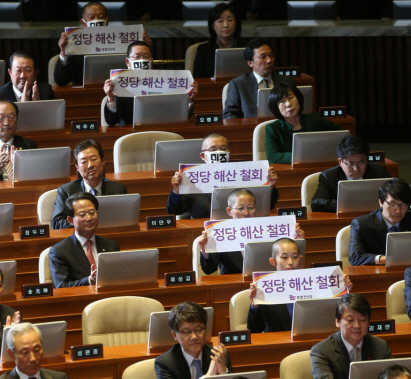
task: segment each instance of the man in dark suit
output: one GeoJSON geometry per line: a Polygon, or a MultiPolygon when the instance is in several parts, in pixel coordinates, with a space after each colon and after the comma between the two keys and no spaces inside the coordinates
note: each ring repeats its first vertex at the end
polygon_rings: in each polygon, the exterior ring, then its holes
{"type": "Polygon", "coordinates": [[[219,375],[232,372],[232,367],[227,350],[223,344],[213,347],[205,344],[206,340],[207,313],[202,306],[196,303],[187,301],[177,305],[169,312],[168,323],[172,331],[172,335],[178,343],[165,353],[156,358],[155,363],[155,371],[158,379],[190,379],[193,377],[200,378],[203,374],[210,375],[219,375]]]}
{"type": "Polygon", "coordinates": [[[54,93],[51,86],[45,83],[37,82],[37,78],[39,71],[36,67],[36,64],[33,57],[28,53],[21,51],[19,51],[12,54],[9,61],[10,68],[8,70],[11,80],[0,88],[0,100],[6,99],[15,102],[35,100],[50,100],[55,99],[54,93]]]}
{"type": "Polygon", "coordinates": [[[6,180],[5,175],[5,168],[10,161],[11,155],[15,150],[28,149],[33,149],[37,148],[37,143],[34,141],[27,138],[16,135],[19,111],[17,106],[12,102],[8,100],[0,100],[0,180],[6,180]],[[10,145],[10,149],[6,146],[3,145],[10,145]]]}
{"type": "Polygon", "coordinates": [[[282,81],[286,81],[294,84],[294,78],[286,77],[273,73],[275,59],[274,54],[267,40],[262,38],[254,38],[247,43],[244,53],[244,56],[249,66],[253,71],[231,80],[228,87],[227,96],[223,113],[223,119],[238,118],[253,118],[257,117],[257,108],[258,89],[269,88],[273,88],[275,84],[282,81]]]}
{"type": "Polygon", "coordinates": [[[367,300],[362,295],[354,293],[349,293],[340,298],[337,304],[336,313],[336,326],[341,330],[331,335],[325,340],[318,343],[312,347],[310,355],[312,368],[312,374],[315,379],[323,378],[348,379],[350,362],[369,360],[387,359],[392,358],[391,352],[385,340],[367,334],[371,316],[371,307],[367,300]]]}
{"type": "Polygon", "coordinates": [[[313,212],[336,212],[338,186],[338,182],[342,180],[374,179],[377,178],[390,178],[384,165],[379,164],[367,163],[369,148],[368,143],[361,137],[356,135],[352,135],[343,138],[339,143],[337,147],[338,162],[338,166],[325,170],[320,174],[318,187],[312,199],[311,204],[313,212]]]}
{"type": "Polygon", "coordinates": [[[411,267],[410,267],[406,269],[404,273],[405,287],[404,291],[405,301],[407,308],[407,313],[409,318],[411,319],[411,267]]]}
{"type": "Polygon", "coordinates": [[[119,183],[103,178],[104,172],[104,153],[102,147],[97,141],[89,139],[81,142],[75,148],[73,153],[75,165],[82,178],[69,183],[64,184],[59,187],[53,210],[51,225],[53,229],[62,229],[72,227],[67,220],[67,215],[65,205],[67,198],[73,194],[79,192],[90,192],[96,196],[126,194],[127,192],[125,186],[119,183]]]}
{"type": "Polygon", "coordinates": [[[61,241],[50,248],[49,257],[51,275],[55,288],[81,286],[95,284],[97,267],[96,265],[98,252],[111,252],[120,250],[117,242],[101,237],[94,235],[98,225],[98,200],[92,194],[85,192],[79,192],[69,197],[66,202],[68,214],[67,218],[69,223],[73,225],[75,229],[75,233],[71,236],[61,241]]]}
{"type": "Polygon", "coordinates": [[[411,211],[408,210],[411,199],[411,190],[409,184],[402,179],[394,178],[380,187],[379,192],[379,199],[380,209],[372,212],[368,215],[360,216],[354,219],[351,224],[350,234],[349,255],[349,260],[352,265],[368,265],[379,264],[384,265],[386,260],[385,254],[386,240],[386,236],[388,232],[411,231],[411,211]]]}
{"type": "Polygon", "coordinates": [[[41,379],[67,379],[67,374],[46,369],[42,369],[41,366],[43,356],[42,337],[41,333],[37,326],[27,323],[22,323],[12,327],[9,331],[7,337],[7,342],[8,348],[7,352],[9,356],[13,358],[15,362],[15,366],[12,371],[7,372],[0,377],[2,379],[40,378],[41,379]]]}

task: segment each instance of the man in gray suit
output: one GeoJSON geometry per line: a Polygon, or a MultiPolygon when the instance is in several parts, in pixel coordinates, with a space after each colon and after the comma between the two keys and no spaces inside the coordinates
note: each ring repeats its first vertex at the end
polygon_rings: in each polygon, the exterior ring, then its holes
{"type": "Polygon", "coordinates": [[[350,362],[357,361],[387,359],[392,358],[391,352],[386,341],[368,334],[368,329],[371,316],[371,307],[368,301],[362,295],[354,293],[349,293],[340,298],[337,304],[336,313],[336,326],[339,327],[340,331],[331,335],[325,340],[318,343],[312,347],[310,355],[312,368],[312,374],[315,379],[325,378],[344,379],[348,379],[350,362]]]}
{"type": "Polygon", "coordinates": [[[22,323],[14,326],[10,329],[7,338],[8,349],[7,351],[9,356],[13,358],[15,362],[15,366],[12,371],[7,372],[0,377],[2,379],[19,379],[23,378],[34,379],[67,379],[67,374],[46,369],[42,369],[41,366],[43,356],[42,337],[40,330],[36,326],[29,323],[22,323]]]}

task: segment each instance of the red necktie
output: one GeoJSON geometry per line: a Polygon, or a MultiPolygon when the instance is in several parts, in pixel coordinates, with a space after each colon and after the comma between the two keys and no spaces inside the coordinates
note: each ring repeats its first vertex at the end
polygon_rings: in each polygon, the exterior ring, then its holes
{"type": "Polygon", "coordinates": [[[85,243],[85,245],[87,248],[87,250],[86,255],[89,261],[90,265],[92,265],[94,264],[96,268],[96,265],[92,252],[91,246],[93,242],[91,240],[87,240],[85,243]]]}

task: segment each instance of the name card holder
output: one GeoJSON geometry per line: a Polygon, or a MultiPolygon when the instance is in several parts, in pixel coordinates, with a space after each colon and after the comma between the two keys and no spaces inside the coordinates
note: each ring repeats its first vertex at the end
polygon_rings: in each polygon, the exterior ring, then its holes
{"type": "Polygon", "coordinates": [[[320,116],[326,118],[346,118],[347,116],[346,106],[333,106],[329,107],[320,107],[319,110],[320,116]]]}
{"type": "Polygon", "coordinates": [[[308,207],[304,206],[302,207],[282,208],[277,208],[277,215],[279,216],[283,216],[294,215],[298,221],[299,218],[300,219],[307,219],[307,208],[308,207]]]}
{"type": "Polygon", "coordinates": [[[223,343],[226,346],[230,345],[247,344],[251,344],[251,334],[250,330],[241,330],[237,331],[228,331],[220,332],[219,335],[219,344],[223,343]]]}
{"type": "Polygon", "coordinates": [[[195,285],[196,283],[196,276],[195,271],[186,271],[184,272],[179,272],[165,273],[164,275],[164,279],[165,287],[183,285],[195,285]]]}
{"type": "Polygon", "coordinates": [[[49,236],[49,225],[35,225],[33,226],[23,226],[19,227],[19,236],[20,240],[38,238],[48,238],[49,236]]]}
{"type": "Polygon", "coordinates": [[[99,343],[96,344],[80,345],[71,346],[70,351],[70,355],[71,361],[75,361],[87,359],[102,358],[104,357],[103,352],[103,344],[99,343]]]}
{"type": "Polygon", "coordinates": [[[385,163],[385,153],[382,151],[378,151],[376,152],[370,152],[368,155],[368,160],[366,160],[370,163],[385,163]]]}
{"type": "Polygon", "coordinates": [[[99,132],[99,127],[98,120],[80,120],[78,121],[72,121],[71,124],[71,131],[72,133],[93,132],[99,132]]]}
{"type": "Polygon", "coordinates": [[[220,125],[223,123],[222,114],[221,112],[219,113],[211,113],[199,114],[195,114],[195,124],[196,126],[203,125],[220,125]]]}
{"type": "Polygon", "coordinates": [[[26,285],[22,285],[22,298],[24,299],[36,297],[49,297],[53,296],[53,284],[51,283],[40,283],[42,284],[26,285]]]}
{"type": "Polygon", "coordinates": [[[146,217],[146,226],[147,230],[154,229],[163,228],[176,227],[176,216],[174,215],[167,215],[163,216],[150,216],[146,217]]]}
{"type": "Polygon", "coordinates": [[[385,320],[371,321],[369,325],[368,332],[374,335],[374,334],[378,334],[395,333],[395,320],[393,319],[389,319],[385,320]]]}
{"type": "Polygon", "coordinates": [[[301,77],[301,71],[300,67],[296,66],[291,66],[293,67],[278,67],[274,69],[275,72],[280,75],[288,77],[301,77]]]}

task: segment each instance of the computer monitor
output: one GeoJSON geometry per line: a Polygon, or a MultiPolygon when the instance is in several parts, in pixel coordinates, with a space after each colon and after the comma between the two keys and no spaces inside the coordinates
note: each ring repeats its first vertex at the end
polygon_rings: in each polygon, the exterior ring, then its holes
{"type": "Polygon", "coordinates": [[[109,286],[128,285],[143,283],[156,282],[158,275],[158,269],[159,249],[146,249],[144,250],[135,250],[115,252],[98,253],[97,268],[97,273],[96,288],[100,288],[109,286]]]}
{"type": "Polygon", "coordinates": [[[110,71],[114,69],[119,69],[127,67],[125,61],[127,54],[105,54],[103,55],[85,55],[84,58],[83,85],[98,84],[103,84],[106,80],[110,78],[110,71]]]}
{"type": "Polygon", "coordinates": [[[188,121],[188,115],[189,93],[174,93],[172,94],[146,95],[136,96],[134,98],[134,112],[133,117],[134,121],[134,125],[163,124],[164,123],[179,123],[188,121]]]}
{"type": "Polygon", "coordinates": [[[397,20],[400,19],[407,20],[411,19],[411,1],[404,1],[406,0],[397,1],[393,0],[393,19],[397,20]]]}
{"type": "Polygon", "coordinates": [[[12,234],[13,226],[14,208],[14,204],[12,203],[4,203],[0,204],[0,237],[3,236],[7,236],[12,234]]]}
{"type": "Polygon", "coordinates": [[[99,228],[111,228],[132,226],[136,226],[139,224],[140,204],[140,194],[123,194],[119,195],[96,196],[99,202],[98,216],[99,220],[99,228]]]}
{"type": "Polygon", "coordinates": [[[293,134],[292,159],[292,165],[318,163],[325,163],[337,162],[338,157],[336,151],[336,147],[343,137],[351,135],[348,130],[341,130],[337,131],[307,132],[293,134]]]}
{"type": "Polygon", "coordinates": [[[5,84],[5,80],[6,64],[4,60],[0,60],[0,86],[3,86],[5,84]]]}
{"type": "MultiPolygon", "coordinates": [[[[124,2],[102,2],[103,5],[107,8],[108,16],[111,22],[112,21],[127,21],[127,12],[126,3],[124,2]]],[[[89,2],[78,2],[77,5],[77,11],[79,18],[82,18],[82,11],[83,7],[89,2]]]]}
{"type": "Polygon", "coordinates": [[[13,260],[9,260],[11,261],[1,261],[0,264],[0,269],[2,270],[3,274],[3,289],[2,296],[4,296],[14,294],[15,290],[16,273],[17,267],[17,262],[13,260]]]}
{"type": "Polygon", "coordinates": [[[287,1],[287,8],[288,20],[336,20],[337,16],[337,8],[336,1],[287,1]]]}
{"type": "Polygon", "coordinates": [[[386,267],[395,266],[399,266],[406,265],[411,266],[411,256],[410,252],[411,242],[411,232],[398,232],[394,233],[388,233],[386,241],[386,267]]]}
{"type": "Polygon", "coordinates": [[[250,72],[250,68],[245,60],[244,55],[245,48],[232,48],[228,49],[216,49],[215,60],[215,75],[214,75],[216,79],[225,78],[233,78],[244,74],[250,72]]]}
{"type": "Polygon", "coordinates": [[[378,373],[382,370],[387,366],[391,364],[396,364],[404,366],[411,370],[411,358],[394,358],[396,359],[374,360],[370,360],[354,362],[351,362],[350,366],[349,375],[349,379],[378,378],[378,373]]]}
{"type": "Polygon", "coordinates": [[[45,100],[37,101],[17,102],[15,103],[19,109],[18,124],[18,132],[26,132],[50,130],[60,130],[64,129],[65,117],[65,111],[66,103],[64,99],[57,100],[45,100]]]}
{"type": "Polygon", "coordinates": [[[0,22],[23,22],[22,2],[16,1],[14,2],[1,2],[0,5],[0,22]]]}
{"type": "Polygon", "coordinates": [[[227,1],[182,1],[182,16],[184,21],[208,20],[209,13],[215,6],[221,3],[230,3],[227,1]]]}
{"type": "Polygon", "coordinates": [[[30,150],[16,150],[14,154],[13,175],[13,180],[18,182],[57,179],[70,178],[70,167],[71,151],[70,147],[59,147],[57,148],[34,149],[30,150]]]}

